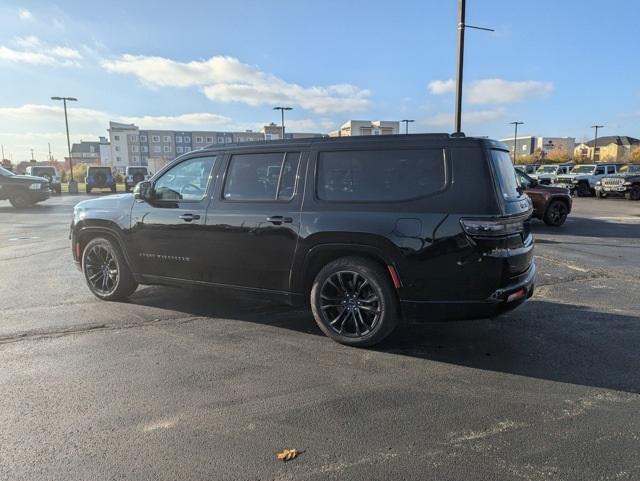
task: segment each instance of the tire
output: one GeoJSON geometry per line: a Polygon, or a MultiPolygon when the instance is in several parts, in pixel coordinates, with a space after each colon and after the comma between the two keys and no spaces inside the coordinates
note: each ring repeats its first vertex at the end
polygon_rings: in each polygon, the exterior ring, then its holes
{"type": "Polygon", "coordinates": [[[596,199],[601,199],[606,197],[606,194],[604,194],[600,191],[596,191],[595,195],[596,199]]]}
{"type": "Polygon", "coordinates": [[[382,266],[368,259],[359,257],[344,257],[333,261],[322,268],[314,280],[310,295],[311,307],[316,323],[325,334],[338,343],[358,347],[366,347],[379,343],[393,331],[399,320],[399,304],[397,294],[392,286],[390,276],[382,266]]]}
{"type": "Polygon", "coordinates": [[[34,205],[34,203],[26,192],[18,191],[10,195],[9,200],[12,206],[19,209],[30,207],[34,205]]]}
{"type": "Polygon", "coordinates": [[[625,193],[625,198],[628,200],[636,200],[634,201],[640,200],[640,185],[634,185],[629,192],[625,193]]]}
{"type": "Polygon", "coordinates": [[[82,254],[82,268],[89,290],[98,298],[107,301],[116,301],[125,300],[136,290],[138,286],[118,246],[110,239],[103,237],[96,237],[87,243],[82,254]]]}
{"type": "Polygon", "coordinates": [[[61,185],[59,185],[54,188],[56,189],[54,189],[57,195],[61,195],[62,191],[61,185]]]}
{"type": "Polygon", "coordinates": [[[557,227],[561,226],[566,220],[569,210],[567,205],[565,201],[559,200],[552,200],[546,210],[543,220],[547,225],[557,227]]]}
{"type": "Polygon", "coordinates": [[[590,195],[591,195],[591,190],[589,186],[586,182],[580,182],[577,187],[576,192],[577,190],[577,196],[580,197],[586,197],[590,195]]]}

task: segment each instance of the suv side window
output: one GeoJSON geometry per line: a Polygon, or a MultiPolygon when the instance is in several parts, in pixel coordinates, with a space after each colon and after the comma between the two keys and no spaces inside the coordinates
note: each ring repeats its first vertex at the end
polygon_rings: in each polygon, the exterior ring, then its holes
{"type": "Polygon", "coordinates": [[[279,153],[239,154],[233,155],[230,160],[223,193],[224,200],[232,201],[290,201],[294,195],[297,174],[301,153],[297,152],[279,153]]]}
{"type": "Polygon", "coordinates": [[[316,192],[319,199],[327,201],[350,202],[393,202],[413,199],[439,192],[445,188],[447,181],[444,149],[417,149],[412,150],[346,151],[336,151],[320,152],[318,159],[316,192]]]}
{"type": "Polygon", "coordinates": [[[211,155],[210,157],[197,157],[186,160],[176,165],[164,173],[154,184],[155,200],[164,201],[186,201],[197,202],[203,200],[205,196],[209,182],[211,173],[216,157],[211,155]]]}
{"type": "Polygon", "coordinates": [[[605,173],[604,167],[599,167],[595,170],[595,174],[593,175],[604,175],[605,173]]]}
{"type": "Polygon", "coordinates": [[[607,173],[610,174],[614,174],[616,170],[615,166],[608,166],[607,169],[607,173]]]}

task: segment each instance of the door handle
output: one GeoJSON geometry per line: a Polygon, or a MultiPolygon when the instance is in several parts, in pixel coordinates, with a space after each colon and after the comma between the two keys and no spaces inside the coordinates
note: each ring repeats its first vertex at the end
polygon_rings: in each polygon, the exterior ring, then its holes
{"type": "Polygon", "coordinates": [[[273,216],[267,217],[267,221],[275,225],[280,225],[283,223],[291,223],[293,222],[293,218],[289,217],[285,217],[277,215],[278,216],[273,216]]]}
{"type": "Polygon", "coordinates": [[[200,219],[200,215],[196,214],[188,213],[186,213],[181,215],[180,214],[179,218],[187,222],[191,222],[192,220],[196,220],[200,219]]]}

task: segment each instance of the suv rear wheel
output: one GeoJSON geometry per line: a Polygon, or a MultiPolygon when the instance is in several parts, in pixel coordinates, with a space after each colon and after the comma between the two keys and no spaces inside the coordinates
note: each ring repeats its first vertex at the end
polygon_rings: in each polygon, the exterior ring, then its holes
{"type": "Polygon", "coordinates": [[[352,346],[365,347],[378,343],[392,332],[398,323],[399,309],[397,296],[391,284],[388,273],[378,264],[365,258],[355,257],[344,257],[327,264],[318,274],[314,280],[311,292],[311,307],[317,324],[327,336],[340,343],[352,346]]]}
{"type": "Polygon", "coordinates": [[[137,284],[119,248],[109,238],[97,237],[88,242],[82,254],[82,269],[89,288],[94,295],[103,300],[114,301],[127,299],[137,288],[137,284]]]}
{"type": "Polygon", "coordinates": [[[548,225],[556,227],[562,225],[565,221],[567,217],[568,213],[568,206],[564,201],[560,200],[553,200],[548,206],[544,216],[543,221],[548,225]]]}
{"type": "Polygon", "coordinates": [[[25,192],[18,191],[10,196],[9,200],[13,207],[18,208],[25,208],[29,207],[33,205],[33,203],[28,194],[25,192]]]}

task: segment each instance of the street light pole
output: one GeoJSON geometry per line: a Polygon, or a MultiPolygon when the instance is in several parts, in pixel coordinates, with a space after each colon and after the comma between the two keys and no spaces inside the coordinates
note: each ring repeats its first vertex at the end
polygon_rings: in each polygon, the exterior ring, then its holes
{"type": "Polygon", "coordinates": [[[596,154],[598,138],[598,129],[605,127],[602,125],[593,125],[590,127],[595,129],[594,149],[593,154],[593,160],[595,163],[596,158],[596,154]]]}
{"type": "Polygon", "coordinates": [[[286,110],[288,111],[292,110],[292,107],[278,106],[279,107],[274,107],[273,110],[280,110],[281,112],[281,118],[282,136],[283,141],[285,137],[284,111],[286,110]]]}
{"type": "Polygon", "coordinates": [[[70,174],[69,187],[68,189],[69,193],[77,193],[77,183],[74,179],[73,172],[73,165],[71,153],[70,142],[69,129],[68,124],[67,105],[67,101],[77,101],[77,98],[71,97],[51,97],[51,100],[62,100],[64,109],[65,119],[66,133],[67,139],[69,160],[70,170],[70,174]]]}
{"type": "Polygon", "coordinates": [[[408,135],[408,124],[413,122],[416,120],[410,119],[404,119],[400,121],[402,122],[400,123],[405,123],[405,134],[408,135]]]}
{"type": "Polygon", "coordinates": [[[493,29],[473,26],[465,24],[465,20],[466,0],[458,0],[458,52],[457,65],[456,88],[455,117],[455,134],[462,134],[461,120],[462,98],[463,71],[464,61],[464,46],[465,28],[469,28],[493,32],[493,29]]]}
{"type": "Polygon", "coordinates": [[[516,163],[517,149],[517,137],[518,125],[522,125],[525,122],[515,121],[514,122],[510,122],[510,124],[515,126],[514,139],[514,150],[513,161],[514,165],[516,163]]]}

